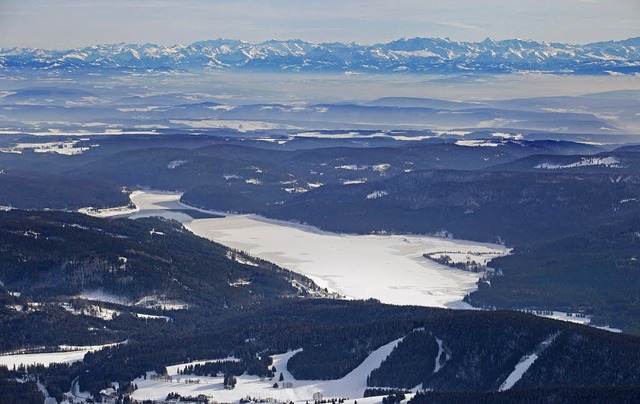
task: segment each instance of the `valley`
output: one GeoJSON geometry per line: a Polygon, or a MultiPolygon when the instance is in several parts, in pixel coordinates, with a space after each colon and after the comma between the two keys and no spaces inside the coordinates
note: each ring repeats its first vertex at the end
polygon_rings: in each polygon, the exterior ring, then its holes
{"type": "Polygon", "coordinates": [[[318,401],[370,404],[385,403],[561,401],[635,402],[640,395],[640,286],[638,253],[640,246],[640,158],[638,113],[637,39],[582,45],[512,41],[459,42],[415,38],[368,46],[282,41],[254,44],[216,39],[181,47],[121,44],[63,51],[0,50],[0,392],[9,397],[43,397],[65,402],[194,401],[304,403],[318,401]]]}
{"type": "Polygon", "coordinates": [[[143,191],[132,194],[132,201],[138,210],[128,217],[134,218],[157,215],[180,221],[195,234],[274,263],[311,278],[319,286],[339,295],[354,299],[376,299],[384,303],[392,304],[460,308],[471,308],[461,300],[467,294],[477,288],[478,275],[471,272],[451,269],[424,259],[421,254],[433,251],[452,251],[464,255],[476,253],[490,254],[495,257],[509,253],[505,246],[460,241],[440,238],[408,235],[362,235],[329,233],[313,227],[267,219],[252,215],[227,215],[223,218],[205,219],[193,219],[175,211],[186,208],[179,201],[181,195],[143,191]]]}

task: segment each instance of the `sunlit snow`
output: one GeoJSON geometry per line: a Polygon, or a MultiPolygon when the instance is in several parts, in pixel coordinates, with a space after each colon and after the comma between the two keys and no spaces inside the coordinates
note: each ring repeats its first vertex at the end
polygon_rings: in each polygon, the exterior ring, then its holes
{"type": "Polygon", "coordinates": [[[81,361],[84,357],[86,353],[103,349],[103,348],[118,345],[118,343],[114,344],[112,344],[89,346],[60,346],[61,352],[22,354],[4,355],[0,356],[0,366],[3,365],[11,369],[15,366],[23,365],[41,364],[48,367],[51,363],[71,363],[81,361]]]}
{"type": "MultiPolygon", "coordinates": [[[[279,265],[310,277],[320,286],[351,298],[361,299],[374,298],[386,303],[446,307],[470,308],[462,299],[466,294],[476,289],[479,274],[450,268],[425,259],[422,254],[441,251],[506,254],[508,250],[504,246],[425,236],[393,235],[350,235],[325,232],[313,227],[266,219],[255,215],[228,215],[223,218],[193,220],[185,215],[178,219],[196,234],[279,265]]],[[[131,198],[139,210],[134,217],[168,214],[171,218],[175,218],[174,213],[166,209],[185,209],[186,205],[179,203],[180,194],[161,193],[146,191],[132,194],[131,198]]]]}
{"type": "Polygon", "coordinates": [[[574,163],[562,165],[561,164],[543,163],[537,165],[533,168],[542,169],[546,169],[550,170],[582,167],[591,166],[598,166],[612,168],[622,168],[622,166],[617,158],[613,157],[592,157],[588,158],[582,158],[582,160],[574,163]]]}
{"type": "Polygon", "coordinates": [[[472,147],[496,147],[501,143],[497,142],[489,141],[485,140],[459,140],[454,143],[459,146],[472,147]]]}
{"type": "Polygon", "coordinates": [[[20,143],[12,147],[0,148],[0,152],[5,153],[13,153],[20,154],[27,149],[37,153],[54,153],[64,155],[72,155],[81,154],[89,149],[89,147],[76,147],[76,144],[81,140],[71,140],[73,141],[59,142],[33,143],[20,143]]]}
{"type": "Polygon", "coordinates": [[[388,192],[383,190],[379,190],[371,193],[366,196],[367,199],[377,199],[385,196],[388,195],[388,192]]]}
{"type": "Polygon", "coordinates": [[[240,399],[248,396],[273,402],[277,401],[282,402],[313,402],[313,394],[320,393],[325,399],[336,398],[346,398],[360,402],[367,403],[371,402],[380,403],[380,396],[369,399],[362,399],[366,384],[367,376],[385,360],[401,339],[390,342],[374,351],[357,367],[342,379],[325,381],[319,380],[297,380],[287,371],[287,361],[301,350],[291,351],[287,353],[273,356],[273,364],[276,368],[276,375],[282,373],[284,381],[280,382],[278,378],[262,380],[258,377],[245,374],[237,377],[237,383],[235,388],[231,390],[225,389],[223,385],[223,377],[210,377],[178,374],[177,370],[193,363],[176,365],[168,367],[166,377],[159,378],[153,377],[153,373],[149,373],[146,379],[141,377],[133,381],[139,388],[132,394],[132,398],[139,400],[158,400],[165,399],[169,393],[176,392],[183,396],[197,396],[201,393],[218,402],[236,402],[240,399]],[[283,388],[284,383],[290,383],[290,387],[283,388]],[[274,383],[278,383],[278,387],[274,389],[274,383]]]}
{"type": "Polygon", "coordinates": [[[499,388],[498,391],[504,391],[513,387],[518,382],[537,359],[542,352],[548,348],[559,334],[559,332],[550,336],[539,344],[536,348],[535,351],[522,357],[519,362],[499,388]]]}

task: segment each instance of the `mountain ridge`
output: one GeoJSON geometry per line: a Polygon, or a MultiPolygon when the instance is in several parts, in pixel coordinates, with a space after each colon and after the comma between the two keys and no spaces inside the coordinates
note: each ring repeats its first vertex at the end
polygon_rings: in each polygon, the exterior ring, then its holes
{"type": "Polygon", "coordinates": [[[124,43],[97,45],[65,50],[55,50],[24,48],[0,48],[0,69],[23,68],[62,69],[232,69],[270,71],[294,71],[404,73],[508,73],[529,71],[562,74],[595,74],[640,73],[640,37],[616,41],[597,42],[582,45],[514,39],[495,41],[489,38],[479,42],[457,42],[450,39],[416,37],[369,45],[353,43],[314,43],[301,40],[271,40],[255,44],[235,39],[219,39],[199,41],[186,45],[128,44],[124,43]]]}

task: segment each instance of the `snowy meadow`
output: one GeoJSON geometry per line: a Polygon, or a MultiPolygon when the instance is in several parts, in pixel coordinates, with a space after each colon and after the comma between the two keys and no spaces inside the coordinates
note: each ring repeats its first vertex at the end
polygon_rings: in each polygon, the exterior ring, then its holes
{"type": "Polygon", "coordinates": [[[149,371],[145,378],[139,378],[133,381],[138,387],[131,397],[140,400],[161,400],[166,398],[169,393],[177,393],[183,396],[190,396],[194,397],[203,394],[219,402],[232,402],[249,397],[258,401],[267,402],[300,402],[313,401],[314,394],[318,393],[327,398],[343,398],[365,403],[380,403],[380,397],[362,398],[365,390],[367,377],[373,369],[377,368],[396,346],[400,340],[394,340],[371,353],[358,367],[341,379],[325,381],[321,380],[296,380],[287,370],[287,361],[301,350],[291,351],[284,354],[273,356],[273,365],[276,369],[276,375],[282,374],[282,381],[278,376],[271,379],[243,374],[238,377],[235,389],[224,389],[222,375],[206,377],[177,373],[180,368],[202,362],[186,363],[167,367],[167,375],[160,378],[155,377],[154,373],[149,371]]]}

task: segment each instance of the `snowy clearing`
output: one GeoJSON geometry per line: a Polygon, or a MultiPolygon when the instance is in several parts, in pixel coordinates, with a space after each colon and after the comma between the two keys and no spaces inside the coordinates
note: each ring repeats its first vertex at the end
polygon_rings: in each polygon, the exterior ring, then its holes
{"type": "Polygon", "coordinates": [[[524,374],[530,367],[535,361],[538,357],[538,355],[534,353],[529,355],[524,356],[521,360],[516,366],[514,370],[500,387],[498,391],[505,391],[511,388],[515,383],[521,379],[524,374]]]}
{"type": "MultiPolygon", "coordinates": [[[[79,315],[90,316],[102,319],[106,321],[111,321],[116,317],[122,314],[122,311],[107,308],[96,305],[86,305],[80,308],[75,307],[68,303],[61,303],[60,306],[68,312],[75,315],[79,315]]],[[[154,315],[134,312],[129,312],[135,317],[143,319],[161,319],[167,322],[172,321],[170,317],[158,315],[154,315]]]]}
{"type": "Polygon", "coordinates": [[[380,164],[374,165],[373,164],[372,169],[377,172],[384,173],[387,169],[391,167],[391,165],[387,163],[384,163],[380,164]]]}
{"type": "MultiPolygon", "coordinates": [[[[434,134],[422,135],[414,135],[410,136],[403,133],[394,132],[377,132],[372,134],[356,132],[334,133],[326,133],[314,131],[307,132],[302,132],[290,135],[293,137],[304,138],[333,139],[345,139],[368,138],[377,138],[392,139],[398,141],[419,141],[436,137],[443,134],[457,134],[457,131],[449,132],[443,131],[438,133],[434,132],[434,134]]],[[[460,132],[460,136],[471,133],[469,132],[460,132]]]]}
{"type": "Polygon", "coordinates": [[[582,158],[581,161],[569,164],[563,165],[547,163],[542,163],[535,166],[534,168],[539,169],[545,169],[549,170],[562,169],[582,167],[591,166],[596,166],[612,168],[622,168],[622,166],[617,158],[613,157],[597,158],[599,157],[592,157],[590,158],[582,158]]]}
{"type": "MultiPolygon", "coordinates": [[[[167,300],[165,296],[161,295],[150,295],[142,298],[135,302],[125,297],[110,294],[98,289],[99,290],[86,291],[76,297],[82,299],[117,304],[132,307],[141,307],[160,310],[179,310],[188,309],[188,304],[180,301],[172,300],[167,300]]],[[[141,318],[167,318],[164,316],[154,316],[137,313],[131,313],[141,318]]]]}
{"type": "Polygon", "coordinates": [[[490,134],[494,137],[496,137],[504,139],[519,140],[523,140],[524,136],[521,134],[513,134],[498,132],[490,134]]]}
{"type": "Polygon", "coordinates": [[[122,207],[117,207],[101,209],[96,209],[92,207],[80,208],[77,212],[84,214],[97,217],[105,218],[125,215],[129,215],[136,212],[138,210],[136,207],[128,206],[120,206],[122,207]]]}
{"type": "Polygon", "coordinates": [[[109,321],[113,320],[113,318],[123,313],[117,310],[105,308],[98,305],[87,305],[81,308],[77,308],[67,303],[61,303],[60,306],[68,312],[75,315],[82,315],[94,317],[109,321]]]}
{"type": "Polygon", "coordinates": [[[187,163],[187,160],[176,160],[169,162],[167,166],[168,169],[174,169],[182,165],[187,163]]]}
{"type": "Polygon", "coordinates": [[[130,305],[131,303],[127,298],[111,294],[104,291],[100,289],[88,291],[83,291],[80,295],[76,296],[78,298],[92,301],[96,301],[124,305],[130,305]]]}
{"type": "Polygon", "coordinates": [[[340,166],[336,166],[335,169],[339,169],[356,171],[360,171],[368,169],[370,167],[367,165],[342,165],[340,166]]]}
{"type": "Polygon", "coordinates": [[[0,365],[6,366],[11,369],[22,364],[26,365],[41,364],[48,367],[51,363],[71,363],[81,361],[84,357],[86,353],[103,349],[107,347],[119,345],[119,343],[113,343],[115,344],[110,344],[91,346],[60,346],[61,352],[22,354],[6,355],[0,356],[0,365]]]}
{"type": "Polygon", "coordinates": [[[168,300],[163,296],[151,295],[153,296],[146,296],[134,303],[134,306],[166,311],[171,310],[185,310],[189,308],[189,306],[187,303],[175,300],[168,300]]]}
{"type": "Polygon", "coordinates": [[[377,199],[388,195],[388,192],[383,190],[379,190],[371,193],[366,196],[366,199],[377,199]]]}
{"type": "Polygon", "coordinates": [[[459,146],[472,147],[497,147],[501,143],[488,140],[459,140],[454,143],[459,146]]]}
{"type": "MultiPolygon", "coordinates": [[[[237,377],[237,383],[235,388],[231,390],[225,389],[223,385],[223,377],[209,377],[177,374],[177,370],[190,364],[206,362],[201,361],[176,365],[167,367],[167,377],[153,378],[151,371],[146,379],[142,378],[136,379],[132,382],[138,385],[138,389],[132,394],[132,398],[139,400],[158,400],[165,399],[169,393],[176,392],[183,396],[197,396],[202,393],[216,402],[235,402],[248,396],[254,398],[280,402],[313,402],[313,393],[321,393],[325,399],[338,398],[347,398],[365,403],[379,403],[382,398],[376,397],[361,399],[366,388],[366,379],[373,369],[379,367],[381,363],[397,345],[401,339],[397,339],[372,352],[361,364],[342,379],[325,381],[317,380],[296,380],[287,370],[287,361],[301,350],[291,351],[284,354],[273,356],[273,365],[277,370],[278,375],[281,371],[284,379],[281,383],[277,378],[260,380],[259,377],[245,374],[237,377]],[[284,383],[291,383],[291,387],[283,388],[284,383]],[[272,387],[276,381],[280,387],[272,387]]],[[[216,361],[224,361],[229,359],[219,359],[216,361]]]]}
{"type": "MultiPolygon", "coordinates": [[[[319,286],[350,298],[360,299],[375,298],[385,303],[460,308],[471,308],[461,300],[468,293],[476,289],[478,274],[450,268],[423,258],[422,254],[439,251],[452,251],[466,254],[470,252],[501,255],[509,251],[504,246],[424,236],[380,235],[350,235],[325,232],[313,227],[267,219],[254,215],[228,215],[223,218],[194,220],[185,215],[181,222],[194,233],[305,275],[314,280],[319,286]]],[[[174,194],[146,191],[132,194],[131,198],[139,210],[134,216],[162,215],[164,211],[174,218],[173,213],[165,210],[191,208],[179,202],[180,194],[174,194]]]]}
{"type": "Polygon", "coordinates": [[[517,383],[536,360],[542,352],[548,348],[559,334],[559,332],[550,336],[538,345],[533,353],[523,356],[510,375],[506,379],[499,388],[498,391],[504,391],[510,389],[517,383]]]}
{"type": "Polygon", "coordinates": [[[363,184],[367,182],[367,178],[359,178],[361,179],[347,180],[342,180],[342,185],[348,185],[359,184],[363,184]]]}
{"type": "MultiPolygon", "coordinates": [[[[35,143],[21,143],[9,148],[0,148],[0,153],[13,153],[20,154],[25,150],[31,150],[37,153],[54,153],[64,155],[72,155],[81,154],[89,149],[89,147],[74,147],[81,140],[71,140],[73,141],[59,142],[35,143]]],[[[80,139],[84,141],[89,139],[80,139]]]]}

